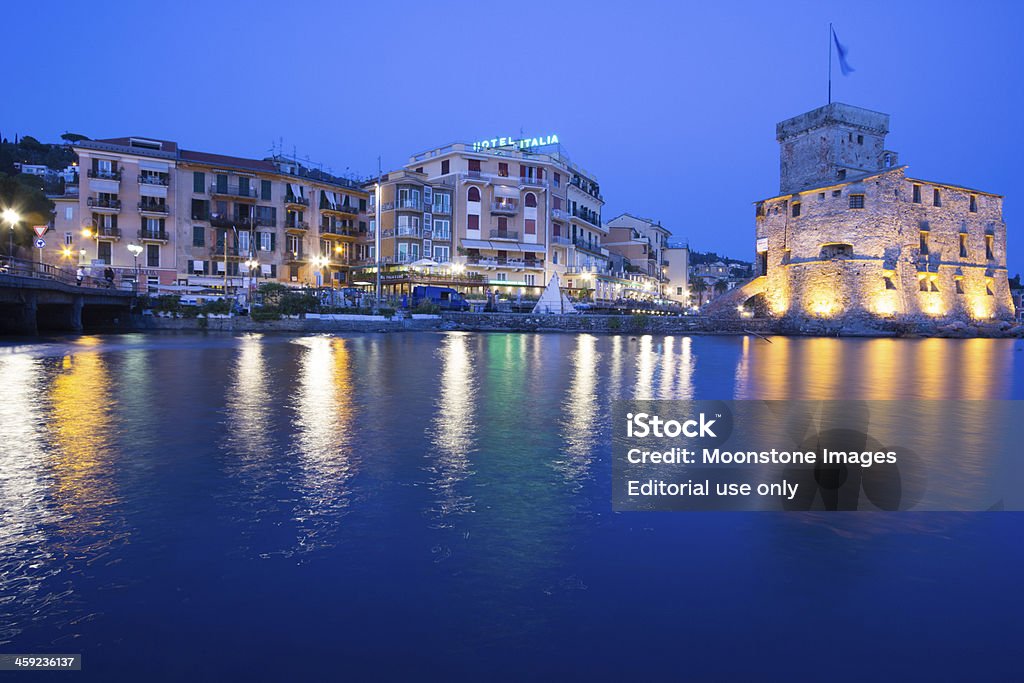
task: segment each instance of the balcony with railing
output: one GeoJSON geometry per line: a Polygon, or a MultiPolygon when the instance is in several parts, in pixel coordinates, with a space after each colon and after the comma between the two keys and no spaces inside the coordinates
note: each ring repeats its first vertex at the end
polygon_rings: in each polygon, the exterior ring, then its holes
{"type": "Polygon", "coordinates": [[[296,196],[290,193],[286,194],[285,203],[287,205],[292,206],[309,207],[309,199],[306,197],[296,196]]]}
{"type": "Polygon", "coordinates": [[[516,214],[518,210],[518,202],[513,200],[508,200],[506,201],[495,201],[491,203],[491,213],[497,215],[506,215],[511,216],[516,214]]]}
{"type": "Polygon", "coordinates": [[[121,231],[119,227],[115,226],[99,226],[90,229],[94,238],[101,239],[105,239],[120,240],[121,236],[121,231]]]}
{"type": "Polygon", "coordinates": [[[603,197],[600,193],[599,188],[596,184],[585,181],[578,176],[574,176],[570,179],[569,184],[595,198],[603,201],[603,197]]]}
{"type": "Polygon", "coordinates": [[[110,198],[88,197],[87,200],[87,205],[98,212],[103,213],[118,213],[121,209],[121,203],[120,199],[110,198]]]}
{"type": "Polygon", "coordinates": [[[498,267],[541,269],[545,266],[543,260],[535,259],[527,259],[511,257],[485,256],[468,256],[465,261],[467,265],[498,267]]]}
{"type": "Polygon", "coordinates": [[[320,234],[326,237],[357,237],[357,230],[351,226],[347,226],[331,224],[320,224],[320,234]]]}
{"type": "Polygon", "coordinates": [[[211,213],[209,220],[211,226],[216,227],[224,228],[247,229],[252,227],[252,219],[249,215],[235,214],[236,215],[211,213]]]}
{"type": "Polygon", "coordinates": [[[220,242],[211,246],[209,250],[210,256],[212,260],[223,260],[225,257],[229,258],[241,258],[242,255],[236,245],[229,245],[225,246],[224,242],[220,242]]]}
{"type": "Polygon", "coordinates": [[[531,176],[520,176],[520,186],[537,187],[548,187],[548,180],[531,176]]]}
{"type": "Polygon", "coordinates": [[[435,203],[430,207],[431,212],[436,215],[452,215],[451,202],[441,204],[435,203]]]}
{"type": "Polygon", "coordinates": [[[500,229],[491,229],[489,233],[490,239],[501,239],[514,241],[518,241],[519,237],[519,232],[500,229]]]}
{"type": "Polygon", "coordinates": [[[169,185],[169,174],[161,174],[138,174],[138,184],[161,186],[165,187],[169,185]]]}
{"type": "Polygon", "coordinates": [[[399,210],[405,210],[422,211],[423,205],[421,201],[417,199],[410,199],[399,199],[396,204],[396,208],[399,210]]]}
{"type": "Polygon", "coordinates": [[[552,235],[549,240],[552,245],[569,246],[573,244],[572,240],[569,238],[564,236],[552,235]]]}
{"type": "Polygon", "coordinates": [[[95,179],[120,181],[122,177],[122,172],[118,170],[89,169],[86,176],[91,179],[95,179]]]}
{"type": "Polygon", "coordinates": [[[382,238],[397,237],[409,237],[418,238],[422,236],[421,228],[414,226],[400,226],[393,229],[382,230],[382,238]]]}
{"type": "Polygon", "coordinates": [[[302,221],[295,219],[290,219],[285,221],[285,228],[287,232],[298,233],[304,233],[309,230],[309,223],[306,221],[302,221]]]}
{"type": "Polygon", "coordinates": [[[169,212],[169,206],[166,202],[144,201],[140,201],[137,206],[140,213],[150,214],[167,215],[169,212]]]}
{"type": "MultiPolygon", "coordinates": [[[[439,241],[450,242],[452,238],[451,230],[447,231],[432,231],[429,237],[435,241],[439,241]]],[[[427,237],[426,233],[423,237],[427,237]]]]}
{"type": "Polygon", "coordinates": [[[588,209],[585,207],[577,207],[572,213],[572,217],[585,222],[598,228],[601,228],[601,219],[598,213],[588,209]]]}
{"type": "Polygon", "coordinates": [[[342,204],[333,204],[322,202],[319,209],[324,212],[339,214],[354,215],[358,214],[358,208],[350,205],[342,204]]]}
{"type": "Polygon", "coordinates": [[[551,209],[551,214],[554,219],[561,220],[568,220],[572,217],[568,211],[558,208],[551,209]]]}
{"type": "Polygon", "coordinates": [[[575,247],[589,251],[596,254],[604,254],[606,250],[603,250],[599,242],[595,241],[585,240],[580,237],[572,237],[572,243],[575,247]]]}
{"type": "Polygon", "coordinates": [[[166,243],[169,239],[167,231],[163,229],[155,229],[141,228],[138,233],[140,241],[162,242],[166,243]]]}
{"type": "Polygon", "coordinates": [[[230,197],[236,199],[242,199],[254,201],[258,199],[258,193],[255,187],[251,186],[246,187],[238,184],[215,183],[210,185],[209,191],[211,195],[216,196],[230,197]]]}

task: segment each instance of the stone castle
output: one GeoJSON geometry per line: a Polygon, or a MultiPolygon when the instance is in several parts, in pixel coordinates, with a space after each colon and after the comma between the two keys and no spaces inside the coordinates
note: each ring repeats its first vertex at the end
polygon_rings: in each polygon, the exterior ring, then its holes
{"type": "Polygon", "coordinates": [[[959,321],[1010,320],[1014,312],[1006,270],[1006,227],[1002,217],[1002,196],[993,193],[910,177],[895,152],[885,148],[885,137],[889,129],[889,115],[839,103],[833,103],[777,124],[777,139],[780,145],[780,195],[756,202],[756,279],[744,288],[746,294],[763,296],[763,302],[772,316],[791,318],[930,320],[938,324],[959,321]]]}

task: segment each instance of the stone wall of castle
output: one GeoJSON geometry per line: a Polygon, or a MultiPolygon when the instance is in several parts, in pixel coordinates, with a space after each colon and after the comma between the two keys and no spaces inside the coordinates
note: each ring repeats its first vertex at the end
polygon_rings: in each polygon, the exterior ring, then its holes
{"type": "Polygon", "coordinates": [[[756,225],[759,255],[766,268],[766,297],[773,314],[825,318],[866,313],[876,316],[966,320],[1011,319],[1014,313],[1006,273],[1006,228],[1002,218],[1002,198],[997,196],[908,178],[903,166],[855,180],[774,198],[758,203],[756,225]]]}

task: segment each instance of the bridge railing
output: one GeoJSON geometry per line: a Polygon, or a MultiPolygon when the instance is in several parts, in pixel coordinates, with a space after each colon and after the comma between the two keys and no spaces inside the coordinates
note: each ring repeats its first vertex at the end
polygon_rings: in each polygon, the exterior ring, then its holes
{"type": "Polygon", "coordinates": [[[69,285],[104,289],[115,288],[114,284],[102,278],[85,275],[79,283],[76,269],[60,268],[52,265],[8,256],[0,256],[0,275],[8,275],[41,279],[59,282],[69,285]]]}

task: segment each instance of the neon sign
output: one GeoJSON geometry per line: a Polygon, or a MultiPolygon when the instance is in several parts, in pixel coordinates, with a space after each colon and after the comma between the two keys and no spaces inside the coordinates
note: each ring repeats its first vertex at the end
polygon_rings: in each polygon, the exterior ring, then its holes
{"type": "Polygon", "coordinates": [[[559,140],[557,134],[551,134],[545,136],[521,138],[517,139],[512,137],[498,137],[490,139],[477,141],[472,144],[472,150],[475,151],[498,148],[512,148],[521,150],[551,145],[559,144],[559,140]]]}

